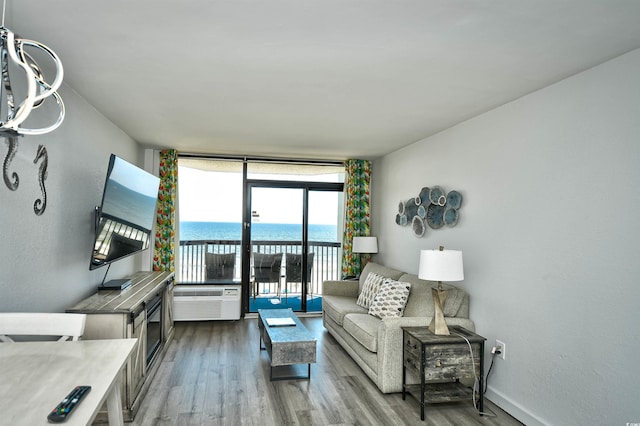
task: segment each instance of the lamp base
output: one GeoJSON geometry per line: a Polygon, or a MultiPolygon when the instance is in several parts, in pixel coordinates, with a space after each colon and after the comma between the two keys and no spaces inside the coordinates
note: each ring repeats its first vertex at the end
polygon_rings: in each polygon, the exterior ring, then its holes
{"type": "Polygon", "coordinates": [[[434,316],[429,326],[429,330],[433,333],[437,335],[450,335],[449,330],[444,318],[443,310],[442,308],[446,300],[448,291],[446,290],[436,288],[432,288],[432,296],[434,303],[434,316]]]}

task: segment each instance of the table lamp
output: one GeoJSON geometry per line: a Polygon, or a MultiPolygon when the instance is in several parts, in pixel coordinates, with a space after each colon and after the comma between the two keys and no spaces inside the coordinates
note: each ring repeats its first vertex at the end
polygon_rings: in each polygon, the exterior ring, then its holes
{"type": "MultiPolygon", "coordinates": [[[[352,252],[362,254],[369,254],[378,253],[378,248],[377,237],[367,236],[361,236],[359,237],[353,237],[352,252]]],[[[362,264],[362,269],[364,269],[365,264],[362,264]]],[[[362,255],[361,258],[362,261],[362,255]]]]}
{"type": "Polygon", "coordinates": [[[429,326],[429,330],[436,335],[450,335],[449,330],[444,318],[443,308],[447,295],[447,290],[442,289],[442,281],[460,281],[464,279],[462,252],[455,250],[444,250],[444,246],[440,246],[439,250],[421,250],[419,269],[419,278],[424,280],[437,281],[439,286],[432,288],[432,295],[434,303],[434,316],[429,326]]]}

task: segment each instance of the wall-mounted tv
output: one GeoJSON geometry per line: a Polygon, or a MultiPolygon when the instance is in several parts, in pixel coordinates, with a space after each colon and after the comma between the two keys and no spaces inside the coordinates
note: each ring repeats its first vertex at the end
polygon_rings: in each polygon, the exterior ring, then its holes
{"type": "Polygon", "coordinates": [[[116,156],[111,154],[107,171],[101,204],[96,210],[96,232],[90,264],[90,270],[95,269],[149,248],[151,232],[154,223],[159,184],[159,178],[148,172],[116,156]]]}

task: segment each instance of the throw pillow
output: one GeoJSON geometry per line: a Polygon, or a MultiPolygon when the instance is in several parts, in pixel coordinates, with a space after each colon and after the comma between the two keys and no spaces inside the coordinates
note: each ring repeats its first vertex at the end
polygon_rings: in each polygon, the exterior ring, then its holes
{"type": "Polygon", "coordinates": [[[379,290],[381,284],[386,278],[378,274],[371,272],[367,276],[363,285],[362,290],[358,298],[356,304],[366,309],[370,309],[369,308],[379,290]]]}
{"type": "Polygon", "coordinates": [[[380,289],[372,302],[368,313],[379,318],[383,319],[387,317],[402,317],[407,302],[411,287],[411,283],[394,281],[390,279],[387,279],[381,284],[380,289]]]}

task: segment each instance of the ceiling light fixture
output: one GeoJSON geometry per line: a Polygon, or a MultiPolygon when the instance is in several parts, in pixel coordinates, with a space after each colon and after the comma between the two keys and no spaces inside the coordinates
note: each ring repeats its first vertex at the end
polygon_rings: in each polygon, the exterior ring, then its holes
{"type": "Polygon", "coordinates": [[[63,77],[63,68],[59,57],[49,48],[43,44],[36,41],[19,38],[12,31],[5,27],[5,18],[6,0],[3,1],[2,24],[0,31],[0,55],[4,95],[6,106],[6,121],[0,123],[0,131],[25,135],[40,135],[53,131],[62,123],[65,114],[64,105],[60,96],[56,91],[60,87],[63,77]],[[49,96],[53,97],[59,108],[58,118],[54,123],[46,127],[31,129],[20,127],[34,109],[42,105],[49,96]],[[51,84],[46,82],[40,67],[32,55],[27,52],[27,47],[32,47],[46,53],[53,61],[56,71],[56,76],[51,84]],[[26,81],[26,96],[17,106],[11,84],[9,69],[11,63],[24,72],[26,81]]]}

